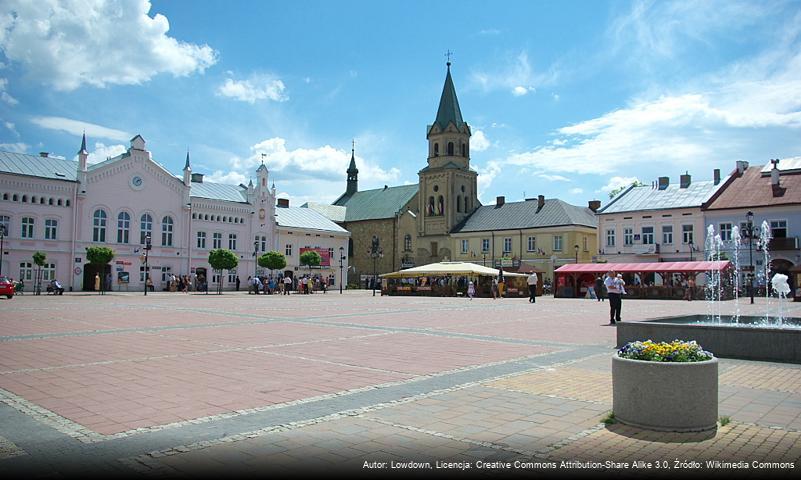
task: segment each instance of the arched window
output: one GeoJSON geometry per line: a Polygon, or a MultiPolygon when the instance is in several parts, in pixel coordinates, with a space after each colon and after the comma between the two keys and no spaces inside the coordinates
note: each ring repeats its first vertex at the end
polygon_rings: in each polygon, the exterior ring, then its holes
{"type": "Polygon", "coordinates": [[[441,194],[438,198],[437,205],[437,215],[444,215],[445,209],[445,205],[444,198],[441,194]]]}
{"type": "Polygon", "coordinates": [[[14,202],[18,201],[18,196],[19,195],[15,194],[13,196],[13,201],[16,201],[14,202]]]}
{"type": "Polygon", "coordinates": [[[161,242],[162,246],[172,246],[173,242],[173,219],[169,216],[165,216],[162,220],[162,240],[161,242]]]}
{"type": "Polygon", "coordinates": [[[434,196],[430,196],[428,201],[427,212],[430,216],[435,214],[435,201],[434,196]]]}
{"type": "Polygon", "coordinates": [[[130,220],[130,215],[126,212],[122,212],[118,214],[117,243],[129,244],[130,220]]]}
{"type": "Polygon", "coordinates": [[[449,142],[447,148],[447,152],[448,156],[453,156],[454,154],[454,144],[453,142],[449,142]]]}
{"type": "Polygon", "coordinates": [[[404,238],[404,251],[409,252],[413,251],[412,250],[412,238],[410,234],[406,234],[404,238]]]}
{"type": "Polygon", "coordinates": [[[461,213],[462,209],[462,198],[459,196],[457,196],[457,213],[461,213]]]}
{"type": "Polygon", "coordinates": [[[65,206],[68,207],[70,206],[70,201],[68,198],[65,203],[65,206]]]}
{"type": "Polygon", "coordinates": [[[32,200],[31,198],[32,203],[35,203],[33,204],[37,203],[37,198],[36,196],[32,196],[32,200]]]}
{"type": "Polygon", "coordinates": [[[464,198],[464,209],[465,213],[469,213],[471,211],[469,205],[469,199],[466,195],[464,198]]]}
{"type": "Polygon", "coordinates": [[[351,257],[353,256],[353,250],[354,252],[353,243],[353,239],[351,238],[349,239],[348,248],[348,256],[351,257]]]}
{"type": "Polygon", "coordinates": [[[146,213],[141,216],[140,223],[140,244],[146,244],[146,237],[151,237],[151,243],[152,241],[152,232],[153,220],[151,215],[146,213]]]}
{"type": "Polygon", "coordinates": [[[44,205],[45,203],[45,199],[44,197],[40,197],[40,204],[44,205]]]}
{"type": "Polygon", "coordinates": [[[466,147],[465,143],[461,143],[461,156],[466,157],[466,147]]]}
{"type": "Polygon", "coordinates": [[[438,156],[439,152],[439,147],[438,143],[435,143],[434,146],[434,156],[438,156]]]}
{"type": "Polygon", "coordinates": [[[93,242],[106,242],[106,231],[107,215],[105,211],[101,209],[97,209],[93,215],[93,242]]]}
{"type": "MultiPolygon", "coordinates": [[[[48,205],[52,206],[54,204],[54,200],[53,198],[49,198],[48,201],[48,205]]],[[[59,199],[59,205],[61,204],[59,199]]]]}
{"type": "Polygon", "coordinates": [[[9,198],[7,193],[4,193],[3,196],[3,200],[7,201],[9,198]]]}
{"type": "Polygon", "coordinates": [[[27,203],[28,200],[27,195],[23,195],[22,197],[22,201],[23,203],[27,203]]]}
{"type": "Polygon", "coordinates": [[[227,222],[228,220],[229,219],[225,216],[223,216],[223,222],[227,222]]]}

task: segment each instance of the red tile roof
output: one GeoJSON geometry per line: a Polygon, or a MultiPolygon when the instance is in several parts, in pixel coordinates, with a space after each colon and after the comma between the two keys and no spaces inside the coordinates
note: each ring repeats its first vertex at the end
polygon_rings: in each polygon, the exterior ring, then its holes
{"type": "Polygon", "coordinates": [[[756,166],[747,168],[741,176],[737,176],[735,171],[727,182],[702,208],[706,210],[745,208],[794,204],[801,204],[801,173],[781,173],[780,182],[783,192],[781,196],[774,196],[770,176],[762,176],[761,172],[762,166],[756,166]]]}

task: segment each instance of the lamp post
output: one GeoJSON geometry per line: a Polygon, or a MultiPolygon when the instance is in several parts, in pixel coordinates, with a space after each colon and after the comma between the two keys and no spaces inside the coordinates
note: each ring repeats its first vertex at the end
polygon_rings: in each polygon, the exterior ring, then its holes
{"type": "Polygon", "coordinates": [[[373,283],[373,296],[375,296],[375,288],[377,281],[377,259],[383,257],[383,250],[379,244],[379,238],[375,235],[372,240],[371,246],[368,252],[369,257],[373,259],[374,268],[373,283]]]}
{"type": "Polygon", "coordinates": [[[339,249],[339,266],[340,270],[339,289],[341,295],[343,292],[343,284],[344,280],[343,271],[343,262],[345,258],[344,253],[344,247],[340,246],[339,249]]]}
{"type": "Polygon", "coordinates": [[[4,250],[4,238],[6,234],[6,230],[4,225],[0,225],[0,277],[2,274],[2,270],[4,250]]]}
{"type": "Polygon", "coordinates": [[[753,219],[754,215],[752,211],[748,211],[746,215],[747,221],[743,234],[749,239],[749,263],[748,284],[750,300],[750,304],[754,304],[753,282],[754,278],[753,251],[752,245],[754,236],[753,219]]]}
{"type": "Polygon", "coordinates": [[[145,254],[145,274],[144,291],[144,295],[147,295],[149,275],[149,271],[148,262],[149,252],[152,247],[151,240],[151,236],[148,234],[145,238],[145,248],[144,246],[145,254]]]}
{"type": "Polygon", "coordinates": [[[693,261],[694,259],[693,254],[694,250],[693,241],[691,238],[688,243],[690,256],[690,261],[693,261]]]}
{"type": "Polygon", "coordinates": [[[574,244],[575,254],[575,262],[577,265],[578,261],[578,256],[579,248],[580,248],[578,244],[576,244],[575,246],[574,244]]]}

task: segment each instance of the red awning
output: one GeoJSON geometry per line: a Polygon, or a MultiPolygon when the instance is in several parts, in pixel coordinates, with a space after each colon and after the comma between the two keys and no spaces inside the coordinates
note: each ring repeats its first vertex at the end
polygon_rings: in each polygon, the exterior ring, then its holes
{"type": "Polygon", "coordinates": [[[661,273],[675,273],[694,272],[717,271],[723,270],[732,265],[730,261],[687,261],[683,262],[658,262],[636,263],[588,263],[570,264],[562,266],[555,271],[557,273],[605,273],[610,270],[620,273],[648,273],[652,272],[661,273]]]}

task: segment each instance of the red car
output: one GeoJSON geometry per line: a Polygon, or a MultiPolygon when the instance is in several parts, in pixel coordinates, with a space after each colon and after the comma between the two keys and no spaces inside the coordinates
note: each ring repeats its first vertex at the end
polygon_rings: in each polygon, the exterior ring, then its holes
{"type": "Polygon", "coordinates": [[[15,292],[14,285],[7,277],[0,277],[0,296],[6,295],[5,296],[10,299],[13,298],[15,292]]]}

